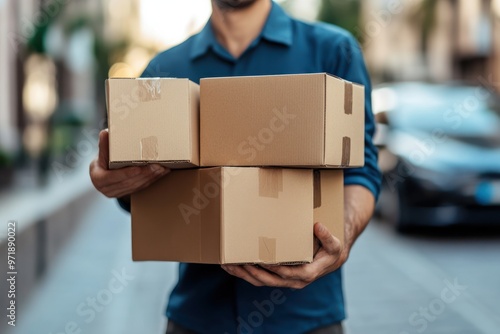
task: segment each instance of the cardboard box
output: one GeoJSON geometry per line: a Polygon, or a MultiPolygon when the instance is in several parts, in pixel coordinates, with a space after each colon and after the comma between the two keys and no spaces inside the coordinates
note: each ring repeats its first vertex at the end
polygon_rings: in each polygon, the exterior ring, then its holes
{"type": "Polygon", "coordinates": [[[313,260],[313,222],[321,222],[337,237],[343,242],[344,231],[343,170],[323,170],[314,172],[309,169],[301,169],[217,167],[174,171],[144,190],[132,195],[132,244],[133,260],[138,261],[146,260],[220,264],[231,263],[307,263],[313,260]]]}
{"type": "Polygon", "coordinates": [[[150,163],[158,163],[170,168],[187,168],[199,165],[199,86],[187,79],[155,78],[117,78],[106,80],[106,86],[109,132],[109,165],[111,169],[135,165],[142,165],[150,163]]]}
{"type": "Polygon", "coordinates": [[[215,78],[201,79],[201,107],[200,114],[201,166],[291,166],[313,168],[359,167],[364,165],[364,140],[365,128],[364,87],[326,74],[312,74],[215,78]]]}

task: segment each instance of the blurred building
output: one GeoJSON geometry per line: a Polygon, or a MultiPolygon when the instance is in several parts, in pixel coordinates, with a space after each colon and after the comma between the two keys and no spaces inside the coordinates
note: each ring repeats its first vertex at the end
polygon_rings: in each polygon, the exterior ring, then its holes
{"type": "Polygon", "coordinates": [[[102,10],[101,2],[97,0],[88,1],[44,0],[2,0],[0,4],[0,70],[0,94],[1,98],[0,119],[0,152],[14,162],[18,169],[40,159],[47,159],[47,153],[60,156],[65,154],[64,149],[75,142],[75,138],[70,132],[76,128],[69,129],[68,125],[83,126],[89,124],[95,119],[95,111],[100,104],[95,95],[96,61],[93,52],[95,36],[90,18],[94,13],[98,17],[102,10]]]}
{"type": "Polygon", "coordinates": [[[500,0],[441,0],[435,1],[423,0],[401,1],[372,0],[363,2],[362,19],[358,32],[364,44],[367,61],[376,81],[407,80],[429,80],[434,81],[465,80],[475,82],[486,80],[492,82],[500,78],[500,0]]]}
{"type": "MultiPolygon", "coordinates": [[[[19,272],[18,281],[17,306],[22,308],[34,287],[60,255],[62,247],[75,230],[85,212],[88,201],[94,195],[88,177],[88,163],[95,154],[97,146],[94,138],[104,111],[104,102],[98,93],[102,88],[96,89],[96,81],[99,75],[99,60],[95,52],[102,20],[103,4],[98,0],[0,0],[0,221],[17,221],[16,247],[16,268],[19,272]]],[[[7,254],[7,228],[0,230],[0,253],[7,254]]],[[[0,306],[6,307],[7,299],[5,295],[0,298],[0,306]]],[[[5,282],[0,282],[1,291],[7,291],[5,282]]],[[[0,266],[4,272],[8,272],[5,261],[0,266]]]]}
{"type": "MultiPolygon", "coordinates": [[[[140,75],[151,58],[158,52],[180,42],[203,27],[211,11],[210,0],[193,0],[182,2],[150,0],[0,0],[0,221],[17,221],[16,241],[19,277],[18,285],[23,287],[16,296],[19,310],[25,306],[34,288],[59,259],[67,243],[85,218],[89,204],[97,195],[88,176],[89,162],[96,156],[98,132],[107,126],[104,90],[104,80],[108,77],[132,77],[140,75]]],[[[0,254],[7,254],[7,229],[0,229],[0,254]]],[[[0,299],[0,307],[7,307],[8,302],[6,293],[0,299]]],[[[7,291],[5,279],[0,285],[0,290],[7,291]]],[[[0,266],[4,272],[8,272],[5,260],[0,266]]]]}

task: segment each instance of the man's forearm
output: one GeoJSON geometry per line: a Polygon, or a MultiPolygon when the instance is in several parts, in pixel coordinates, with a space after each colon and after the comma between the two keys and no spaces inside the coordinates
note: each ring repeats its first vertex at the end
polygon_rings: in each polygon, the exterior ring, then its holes
{"type": "Polygon", "coordinates": [[[344,195],[345,201],[345,246],[350,249],[360,234],[361,234],[368,224],[373,214],[375,206],[375,199],[372,193],[365,187],[358,185],[350,185],[345,187],[344,195]]]}

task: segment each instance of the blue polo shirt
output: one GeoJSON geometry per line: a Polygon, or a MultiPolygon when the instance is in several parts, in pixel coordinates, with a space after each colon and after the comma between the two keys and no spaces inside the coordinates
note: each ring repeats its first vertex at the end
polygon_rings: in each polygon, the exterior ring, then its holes
{"type": "MultiPolygon", "coordinates": [[[[381,176],[377,166],[377,152],[372,142],[374,123],[371,108],[371,85],[359,46],[349,33],[333,25],[303,22],[289,17],[275,2],[261,33],[239,58],[234,58],[217,42],[209,21],[202,31],[182,43],[156,56],[143,72],[143,77],[171,77],[188,78],[196,83],[203,77],[289,74],[326,72],[366,86],[365,167],[345,170],[345,184],[358,184],[367,188],[377,197],[379,192],[381,176]]],[[[301,290],[267,287],[255,287],[243,280],[229,275],[217,265],[180,264],[178,283],[171,294],[166,312],[168,317],[182,326],[200,333],[285,333],[290,334],[301,333],[342,321],[345,317],[341,270],[329,274],[301,290]]]]}

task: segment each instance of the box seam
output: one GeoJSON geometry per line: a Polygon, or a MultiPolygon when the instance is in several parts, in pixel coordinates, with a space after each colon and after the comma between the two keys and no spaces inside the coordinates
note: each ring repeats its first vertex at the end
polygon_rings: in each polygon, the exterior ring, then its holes
{"type": "Polygon", "coordinates": [[[328,81],[327,78],[327,74],[325,73],[323,77],[324,81],[324,85],[323,92],[324,96],[323,103],[323,139],[322,160],[322,164],[326,164],[326,143],[327,137],[326,133],[327,129],[327,88],[328,81]]]}
{"type": "Polygon", "coordinates": [[[224,180],[225,172],[225,168],[221,166],[219,170],[220,184],[221,184],[219,208],[220,212],[220,226],[219,224],[220,229],[219,233],[220,235],[219,256],[219,261],[222,265],[226,262],[224,249],[225,243],[225,226],[224,203],[224,198],[225,194],[224,190],[225,178],[224,180]]]}

